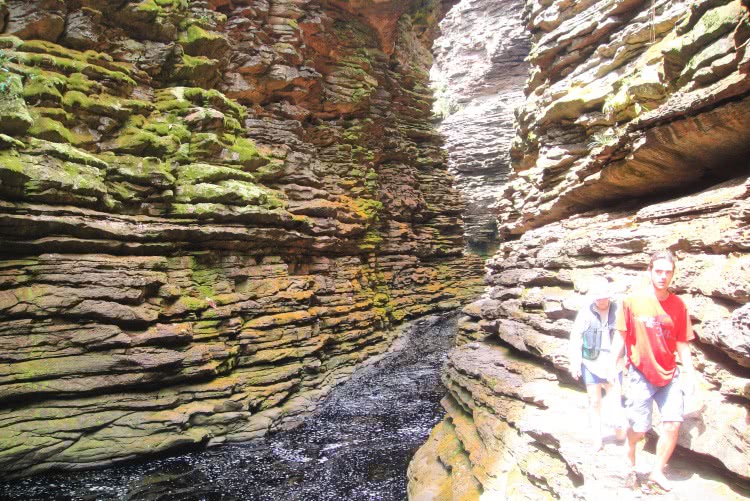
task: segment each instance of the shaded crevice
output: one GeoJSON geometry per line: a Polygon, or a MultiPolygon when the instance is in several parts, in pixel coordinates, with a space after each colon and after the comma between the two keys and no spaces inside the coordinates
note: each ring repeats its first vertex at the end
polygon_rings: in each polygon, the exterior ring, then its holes
{"type": "MultiPolygon", "coordinates": [[[[565,465],[568,473],[567,475],[574,487],[579,487],[584,485],[585,481],[583,475],[574,468],[572,466],[559,451],[537,440],[531,444],[539,449],[539,450],[552,457],[557,459],[565,465]]],[[[547,485],[547,490],[553,492],[547,485]]]]}
{"type": "MultiPolygon", "coordinates": [[[[744,367],[719,348],[711,344],[701,341],[697,336],[693,343],[698,343],[701,351],[708,360],[716,364],[727,371],[733,376],[750,380],[750,367],[744,367]]],[[[744,405],[748,405],[748,401],[744,400],[744,405]]]]}

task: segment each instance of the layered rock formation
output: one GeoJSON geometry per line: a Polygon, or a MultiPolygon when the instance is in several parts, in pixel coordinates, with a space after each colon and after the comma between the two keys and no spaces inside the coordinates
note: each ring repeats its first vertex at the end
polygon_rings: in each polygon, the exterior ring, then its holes
{"type": "MultiPolygon", "coordinates": [[[[526,102],[519,112],[518,134],[512,149],[514,171],[506,187],[498,216],[500,232],[506,240],[489,263],[489,283],[484,298],[464,309],[460,345],[451,356],[443,377],[450,394],[444,402],[448,415],[409,466],[411,499],[451,498],[456,499],[569,499],[637,499],[643,494],[627,485],[623,450],[609,442],[601,454],[593,454],[587,446],[586,397],[582,387],[567,374],[567,340],[572,321],[593,276],[605,276],[623,293],[643,285],[650,252],[666,247],[679,258],[673,289],[688,305],[698,339],[691,344],[701,390],[688,404],[688,412],[668,474],[676,485],[666,499],[739,499],[750,495],[750,370],[750,305],[750,129],[750,85],[747,44],[750,33],[747,2],[734,1],[658,2],[526,2],[534,39],[526,102]]],[[[637,469],[648,472],[650,454],[643,452],[637,469]]]]}
{"type": "Polygon", "coordinates": [[[460,196],[451,186],[439,137],[430,122],[432,100],[428,88],[429,44],[441,5],[433,2],[355,2],[296,0],[3,0],[0,5],[0,379],[0,476],[9,477],[47,470],[94,467],[181,447],[250,439],[295,422],[359,363],[385,351],[403,320],[433,311],[456,308],[481,285],[482,262],[463,256],[460,196]]]}
{"type": "Polygon", "coordinates": [[[498,242],[494,206],[498,201],[501,186],[507,179],[511,169],[509,146],[514,136],[514,110],[524,102],[522,87],[528,73],[528,65],[525,59],[529,50],[529,36],[522,21],[523,3],[519,0],[501,1],[479,0],[463,0],[450,10],[440,24],[440,31],[433,48],[435,58],[430,74],[436,98],[435,112],[441,118],[439,130],[445,137],[445,146],[449,154],[449,169],[456,175],[456,186],[464,195],[467,205],[464,215],[467,240],[471,248],[481,253],[492,252],[498,242]]]}

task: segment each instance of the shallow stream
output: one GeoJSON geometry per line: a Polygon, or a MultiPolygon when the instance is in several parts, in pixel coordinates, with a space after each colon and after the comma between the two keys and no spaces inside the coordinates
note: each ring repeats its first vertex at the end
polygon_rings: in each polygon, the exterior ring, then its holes
{"type": "Polygon", "coordinates": [[[335,388],[314,414],[302,425],[290,431],[279,432],[254,443],[231,445],[102,470],[39,476],[0,485],[0,500],[126,500],[130,501],[221,500],[385,500],[390,501],[406,499],[406,470],[410,459],[443,414],[439,402],[444,393],[439,377],[439,370],[455,334],[455,318],[432,317],[417,322],[397,344],[397,348],[377,362],[361,369],[347,382],[335,388]]]}

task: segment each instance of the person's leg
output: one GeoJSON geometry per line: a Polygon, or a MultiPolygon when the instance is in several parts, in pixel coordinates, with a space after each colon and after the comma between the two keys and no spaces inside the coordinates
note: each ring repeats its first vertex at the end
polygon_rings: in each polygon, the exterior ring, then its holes
{"type": "Polygon", "coordinates": [[[632,367],[627,377],[629,377],[626,404],[626,412],[629,423],[627,431],[627,457],[630,464],[631,468],[635,469],[636,463],[636,445],[644,437],[646,432],[650,429],[653,400],[653,396],[656,388],[648,382],[642,374],[632,367]]]}
{"type": "Polygon", "coordinates": [[[672,381],[664,387],[660,388],[654,395],[654,399],[659,407],[662,423],[656,449],[655,463],[649,478],[667,491],[671,489],[671,485],[664,474],[665,468],[675,448],[678,438],[680,426],[683,419],[683,409],[684,405],[683,394],[678,379],[680,375],[676,374],[672,381]]]}
{"type": "Polygon", "coordinates": [[[617,378],[615,381],[609,382],[602,385],[605,392],[602,405],[608,410],[609,417],[612,425],[615,429],[615,437],[617,441],[622,441],[626,439],[627,421],[625,417],[621,399],[622,391],[621,381],[617,378]]]}
{"type": "Polygon", "coordinates": [[[595,451],[601,450],[602,446],[601,419],[602,395],[601,390],[602,384],[588,384],[586,385],[589,407],[589,422],[592,435],[592,445],[595,451]]]}
{"type": "Polygon", "coordinates": [[[666,490],[671,490],[671,484],[664,475],[664,470],[675,448],[679,434],[680,422],[662,422],[661,431],[657,443],[655,461],[654,466],[648,478],[656,483],[666,490]]]}
{"type": "Polygon", "coordinates": [[[636,447],[638,442],[645,436],[645,432],[638,432],[633,430],[631,426],[629,426],[626,432],[627,438],[627,457],[629,461],[631,468],[635,469],[636,463],[636,447]]]}

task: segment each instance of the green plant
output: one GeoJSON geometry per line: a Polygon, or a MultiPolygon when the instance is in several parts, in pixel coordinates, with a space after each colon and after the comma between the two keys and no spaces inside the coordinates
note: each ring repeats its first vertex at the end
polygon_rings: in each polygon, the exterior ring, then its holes
{"type": "Polygon", "coordinates": [[[617,143],[618,139],[617,134],[610,130],[606,130],[604,131],[595,133],[591,135],[588,143],[590,148],[595,148],[605,146],[611,146],[617,143]]]}
{"type": "Polygon", "coordinates": [[[6,53],[2,50],[0,50],[0,94],[5,95],[11,93],[11,88],[10,71],[8,65],[10,61],[6,53]]]}

